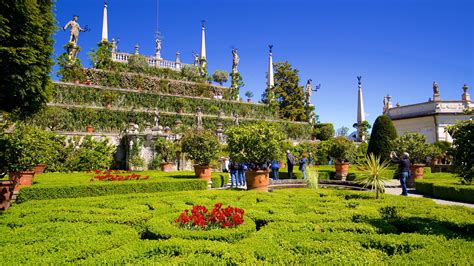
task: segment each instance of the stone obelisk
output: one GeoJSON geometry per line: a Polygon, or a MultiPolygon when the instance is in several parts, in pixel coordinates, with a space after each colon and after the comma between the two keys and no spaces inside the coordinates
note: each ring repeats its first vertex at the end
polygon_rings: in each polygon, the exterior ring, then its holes
{"type": "Polygon", "coordinates": [[[206,64],[206,49],[205,32],[205,22],[203,19],[202,24],[202,32],[201,43],[200,60],[200,64],[201,68],[205,68],[206,64]]]}
{"type": "Polygon", "coordinates": [[[365,141],[365,137],[361,127],[362,123],[365,121],[365,117],[363,99],[362,89],[361,80],[362,76],[358,76],[358,96],[357,115],[357,140],[360,141],[365,141]]]}
{"type": "Polygon", "coordinates": [[[108,42],[108,26],[107,9],[107,4],[106,0],[104,0],[104,5],[103,18],[102,33],[102,37],[101,41],[104,42],[108,42]]]}
{"type": "Polygon", "coordinates": [[[269,58],[268,69],[267,82],[267,86],[268,90],[271,90],[272,87],[274,87],[274,75],[273,66],[272,51],[273,45],[269,45],[269,58]]]}

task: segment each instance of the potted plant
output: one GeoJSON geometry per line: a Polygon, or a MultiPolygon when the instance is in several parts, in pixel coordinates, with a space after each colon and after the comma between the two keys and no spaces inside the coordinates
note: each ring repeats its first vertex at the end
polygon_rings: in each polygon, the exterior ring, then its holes
{"type": "Polygon", "coordinates": [[[165,138],[159,137],[155,142],[155,156],[160,158],[161,160],[161,170],[165,172],[169,172],[172,171],[173,163],[176,157],[177,152],[177,145],[172,141],[166,140],[165,138]]]}
{"type": "Polygon", "coordinates": [[[332,157],[335,162],[336,178],[338,180],[346,180],[350,166],[349,162],[353,155],[355,150],[355,144],[346,137],[340,136],[330,140],[328,151],[329,156],[332,157]]]}
{"type": "Polygon", "coordinates": [[[103,97],[103,102],[104,106],[108,109],[110,109],[112,108],[112,104],[116,97],[115,97],[114,93],[110,91],[105,91],[103,97]]]}
{"type": "Polygon", "coordinates": [[[408,152],[411,163],[411,175],[407,183],[407,187],[414,187],[414,179],[423,179],[426,158],[429,154],[429,146],[426,142],[426,139],[424,135],[417,133],[408,133],[399,137],[392,141],[392,143],[394,150],[397,154],[401,154],[404,152],[408,152]]]}
{"type": "Polygon", "coordinates": [[[443,150],[441,148],[434,144],[428,144],[427,149],[427,153],[431,160],[430,165],[433,166],[437,165],[444,154],[443,150]]]}
{"type": "Polygon", "coordinates": [[[182,112],[183,114],[184,105],[185,107],[186,101],[182,98],[178,98],[175,103],[177,113],[181,114],[182,112]]]}
{"type": "Polygon", "coordinates": [[[28,126],[18,123],[11,133],[2,134],[0,138],[0,165],[4,165],[5,172],[8,172],[9,180],[16,183],[15,190],[19,190],[21,187],[30,186],[33,182],[35,172],[31,170],[35,166],[40,163],[43,158],[41,152],[38,148],[40,145],[40,130],[34,127],[28,126]]]}
{"type": "Polygon", "coordinates": [[[228,129],[226,133],[228,137],[227,141],[230,158],[231,161],[247,164],[249,171],[246,172],[247,189],[252,190],[268,191],[269,177],[268,162],[281,159],[282,155],[282,141],[285,139],[283,133],[274,126],[264,121],[259,123],[254,123],[241,126],[235,126],[228,129]]]}
{"type": "Polygon", "coordinates": [[[212,161],[217,159],[220,151],[220,145],[217,137],[212,131],[206,130],[194,130],[190,131],[183,136],[181,140],[181,148],[188,158],[194,161],[195,165],[194,164],[195,173],[196,177],[203,179],[210,180],[212,171],[210,165],[212,161]]]}
{"type": "Polygon", "coordinates": [[[254,95],[251,91],[247,91],[245,94],[245,95],[247,98],[247,102],[250,103],[252,102],[252,99],[254,95]]]}

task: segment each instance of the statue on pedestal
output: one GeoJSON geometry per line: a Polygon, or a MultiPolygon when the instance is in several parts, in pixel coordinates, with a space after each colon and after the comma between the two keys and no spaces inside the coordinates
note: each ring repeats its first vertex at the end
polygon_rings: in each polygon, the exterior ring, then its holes
{"type": "Polygon", "coordinates": [[[86,29],[82,29],[77,21],[78,20],[78,16],[76,15],[74,15],[71,21],[68,22],[63,28],[64,32],[68,27],[71,27],[70,32],[70,36],[69,43],[72,43],[75,47],[77,44],[78,40],[79,32],[85,32],[88,30],[86,25],[86,29]]]}
{"type": "Polygon", "coordinates": [[[201,129],[203,128],[202,123],[202,118],[203,114],[201,109],[202,108],[198,107],[196,115],[196,125],[197,129],[201,129]]]}
{"type": "Polygon", "coordinates": [[[236,73],[239,71],[237,70],[240,59],[238,55],[237,50],[235,47],[234,49],[232,49],[233,60],[232,69],[232,73],[236,73]]]}
{"type": "Polygon", "coordinates": [[[439,94],[439,87],[437,82],[435,81],[434,80],[433,87],[433,93],[435,94],[439,94]]]}
{"type": "Polygon", "coordinates": [[[159,60],[160,58],[161,60],[161,40],[160,38],[156,38],[155,45],[155,58],[159,60]]]}
{"type": "Polygon", "coordinates": [[[199,54],[197,54],[193,52],[192,54],[194,59],[194,63],[193,64],[194,66],[198,66],[200,65],[199,54]]]}
{"type": "Polygon", "coordinates": [[[159,116],[160,118],[158,110],[155,109],[154,112],[154,128],[158,128],[159,124],[159,116]]]}
{"type": "Polygon", "coordinates": [[[238,114],[235,113],[234,116],[234,121],[236,126],[239,126],[240,124],[239,118],[238,114]]]}

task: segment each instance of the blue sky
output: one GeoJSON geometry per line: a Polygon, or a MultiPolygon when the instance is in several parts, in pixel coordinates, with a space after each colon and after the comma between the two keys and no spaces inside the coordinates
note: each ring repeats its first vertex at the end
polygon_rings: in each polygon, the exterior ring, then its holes
{"type": "MultiPolygon", "coordinates": [[[[469,84],[474,95],[474,1],[468,0],[255,0],[160,0],[159,13],[159,26],[164,38],[162,46],[162,58],[174,60],[176,51],[180,51],[184,62],[192,63],[192,51],[200,52],[200,20],[206,19],[207,55],[210,73],[218,69],[230,71],[232,62],[231,47],[238,47],[240,59],[239,69],[246,85],[241,91],[242,97],[248,89],[254,93],[254,101],[261,95],[266,85],[265,79],[268,59],[268,44],[274,44],[274,61],[289,61],[292,66],[300,70],[301,86],[310,78],[317,84],[322,83],[321,90],[313,94],[312,99],[322,122],[333,122],[336,128],[343,126],[350,127],[356,121],[357,95],[357,76],[362,75],[366,117],[371,124],[381,114],[383,95],[390,94],[393,98],[393,103],[408,104],[426,101],[432,94],[432,84],[434,80],[438,81],[442,99],[457,100],[461,98],[463,83],[469,84]]],[[[154,53],[154,34],[157,23],[156,0],[108,0],[109,38],[120,38],[119,50],[133,52],[135,43],[140,44],[140,53],[150,55],[154,53]]],[[[80,57],[85,66],[90,66],[87,54],[101,39],[103,0],[63,0],[56,3],[58,26],[63,27],[74,14],[78,14],[81,27],[87,25],[92,31],[80,34],[79,45],[83,48],[80,57]]],[[[70,35],[61,30],[55,34],[55,53],[59,56],[70,35]]]]}

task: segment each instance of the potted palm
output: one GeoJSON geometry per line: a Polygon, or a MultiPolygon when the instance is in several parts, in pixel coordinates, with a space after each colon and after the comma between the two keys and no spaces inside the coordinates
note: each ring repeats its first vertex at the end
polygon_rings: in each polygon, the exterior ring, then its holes
{"type": "Polygon", "coordinates": [[[355,148],[355,144],[344,136],[340,136],[330,140],[328,151],[329,156],[332,157],[335,162],[336,178],[338,180],[346,180],[350,166],[349,162],[354,154],[355,148]]]}
{"type": "Polygon", "coordinates": [[[178,151],[175,143],[171,141],[169,141],[164,138],[160,137],[155,142],[155,156],[159,157],[161,160],[161,170],[165,172],[168,172],[172,171],[173,163],[174,160],[178,151]]]}
{"type": "Polygon", "coordinates": [[[233,161],[247,164],[249,169],[246,173],[247,189],[252,190],[268,191],[269,179],[268,161],[279,160],[282,156],[282,143],[285,138],[282,132],[269,123],[262,122],[257,123],[231,127],[226,133],[228,137],[227,141],[230,158],[233,161]]]}
{"type": "Polygon", "coordinates": [[[424,173],[425,162],[430,150],[429,146],[426,142],[426,138],[424,135],[417,133],[408,133],[404,135],[399,137],[392,141],[392,143],[394,150],[397,154],[401,154],[404,152],[408,152],[411,163],[411,174],[407,184],[408,187],[414,187],[414,179],[423,179],[424,173]]]}
{"type": "Polygon", "coordinates": [[[206,130],[193,130],[185,134],[181,139],[181,150],[186,154],[187,158],[193,160],[195,164],[194,167],[196,177],[203,179],[210,180],[212,171],[210,165],[212,161],[217,160],[220,150],[220,145],[217,137],[212,131],[206,130]]]}

